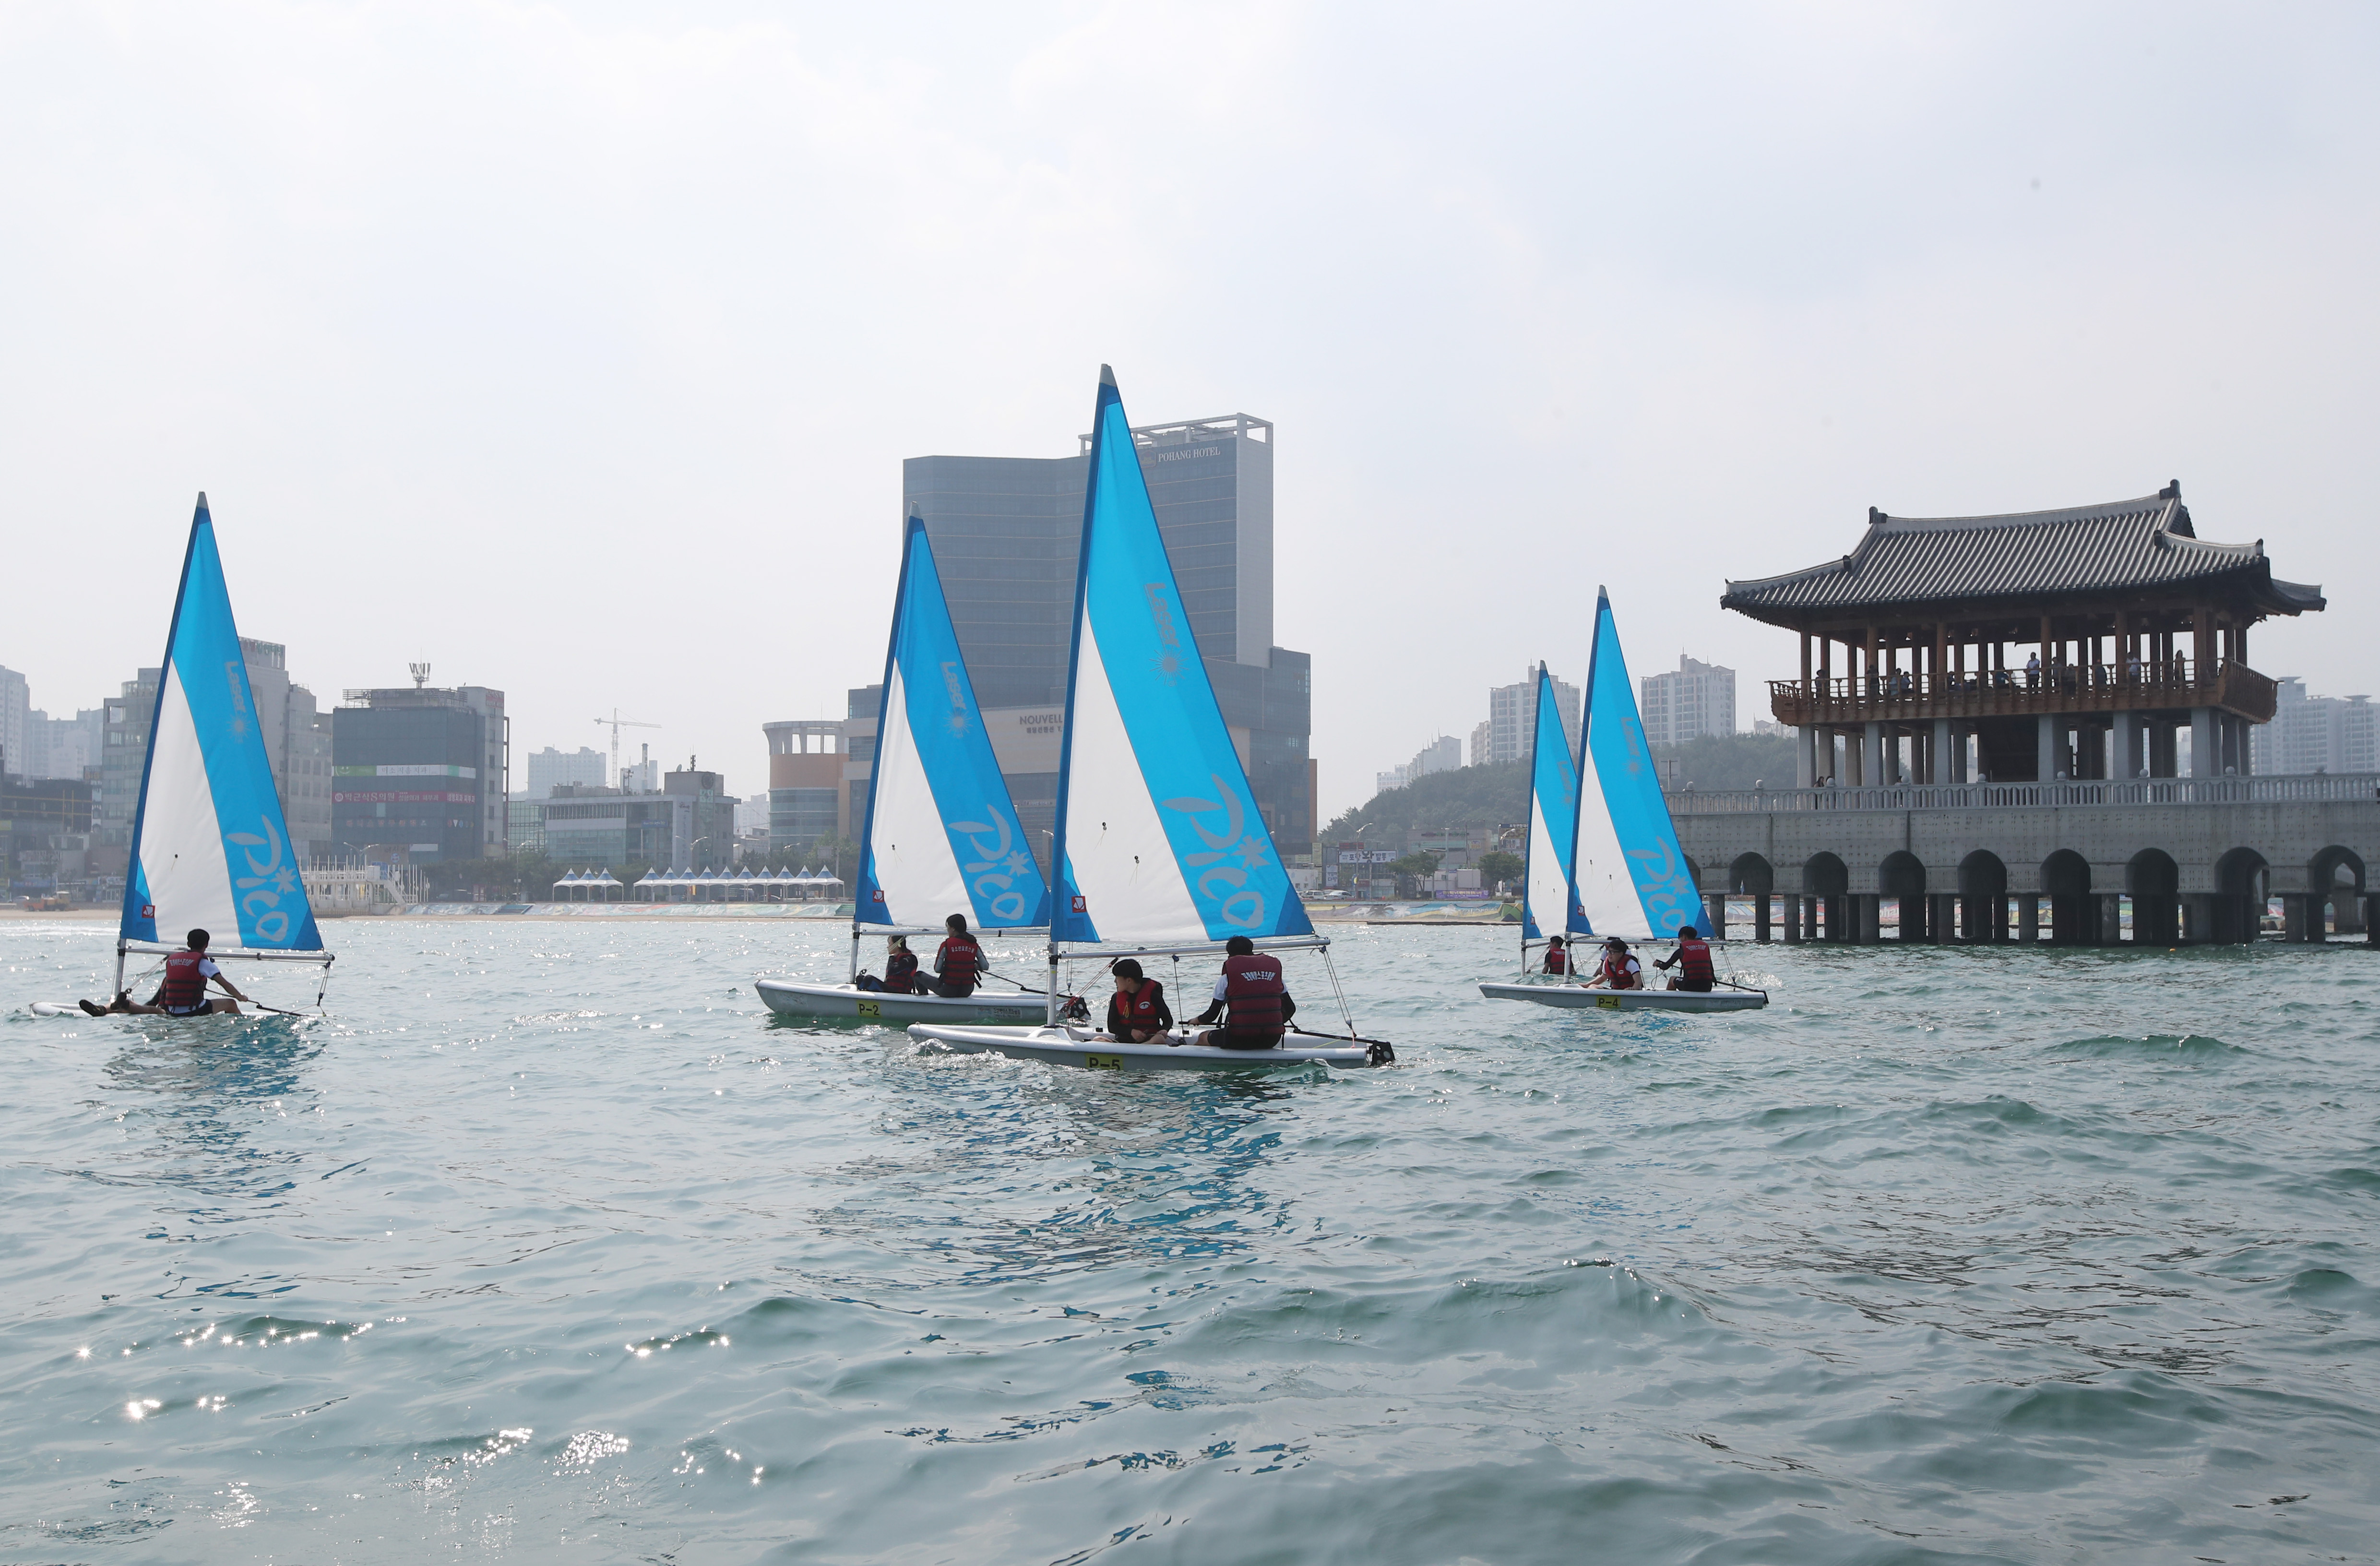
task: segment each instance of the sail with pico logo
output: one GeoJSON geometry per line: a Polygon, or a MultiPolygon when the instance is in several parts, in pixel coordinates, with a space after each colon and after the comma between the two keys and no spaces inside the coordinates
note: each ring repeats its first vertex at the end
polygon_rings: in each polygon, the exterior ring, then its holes
{"type": "Polygon", "coordinates": [[[119,939],[119,981],[123,951],[146,946],[178,947],[187,931],[203,928],[213,937],[209,955],[285,956],[328,962],[279,800],[236,627],[206,497],[200,493],[194,515],[161,675],[135,821],[119,939]]]}
{"type": "Polygon", "coordinates": [[[985,728],[959,647],[924,520],[909,517],[884,679],[855,912],[856,926],[920,929],[940,926],[947,914],[966,909],[978,929],[1036,929],[1049,924],[1050,892],[1031,852],[985,728]]]}
{"type": "Polygon", "coordinates": [[[1578,893],[1571,927],[1575,933],[1668,940],[1688,926],[1707,937],[1709,921],[1691,876],[1650,753],[1607,592],[1599,587],[1579,763],[1581,801],[1573,870],[1578,893]]]}
{"type": "Polygon", "coordinates": [[[1522,905],[1524,941],[1529,942],[1567,932],[1575,898],[1572,869],[1579,800],[1578,773],[1550,673],[1540,664],[1538,671],[1532,763],[1532,792],[1522,905]]]}
{"type": "Polygon", "coordinates": [[[1202,941],[1312,935],[1314,929],[1277,852],[1218,706],[1164,545],[1112,370],[1101,367],[1077,572],[1075,619],[1060,774],[1055,864],[1059,883],[1050,939],[1054,941],[1202,941]]]}

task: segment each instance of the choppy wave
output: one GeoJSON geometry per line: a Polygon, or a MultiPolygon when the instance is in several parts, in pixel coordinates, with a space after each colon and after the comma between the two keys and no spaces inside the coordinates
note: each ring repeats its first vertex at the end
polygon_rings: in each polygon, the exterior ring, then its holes
{"type": "Polygon", "coordinates": [[[609,926],[598,933],[459,924],[438,936],[352,921],[330,1020],[163,1025],[24,1017],[21,1002],[95,986],[103,957],[21,930],[10,1006],[6,1378],[17,1439],[0,1451],[0,1561],[273,1559],[1023,1560],[1719,1561],[2374,1559],[2380,1425],[2380,1073],[2364,966],[2278,949],[2168,963],[2134,955],[1763,950],[1777,1004],[1736,1018],[1557,1014],[1480,1002],[1471,982],[1510,960],[1497,932],[1406,929],[1340,937],[1341,974],[1405,1062],[1392,1071],[1265,1080],[1115,1076],[916,1054],[898,1032],[771,1027],[747,986],[755,972],[837,972],[848,951],[832,931],[609,926]],[[2251,999],[2286,984],[2294,1011],[2251,999]]]}

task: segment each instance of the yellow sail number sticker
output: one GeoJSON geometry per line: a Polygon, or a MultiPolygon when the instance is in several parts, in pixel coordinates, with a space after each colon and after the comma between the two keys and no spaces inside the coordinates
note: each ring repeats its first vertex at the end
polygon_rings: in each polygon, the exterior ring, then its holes
{"type": "Polygon", "coordinates": [[[1123,1057],[1118,1055],[1089,1053],[1085,1056],[1085,1065],[1090,1069],[1122,1070],[1124,1062],[1123,1057]]]}
{"type": "Polygon", "coordinates": [[[1621,1000],[1616,996],[1603,996],[1597,998],[1596,1003],[1598,1009],[1621,1009],[1621,1000]]]}
{"type": "Polygon", "coordinates": [[[856,1002],[857,1014],[863,1017],[880,1017],[880,1003],[873,1001],[860,1001],[856,1002]]]}

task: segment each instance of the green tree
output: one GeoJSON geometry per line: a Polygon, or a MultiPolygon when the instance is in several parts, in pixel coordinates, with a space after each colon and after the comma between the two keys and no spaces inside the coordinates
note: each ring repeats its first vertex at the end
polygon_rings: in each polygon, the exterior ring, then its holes
{"type": "Polygon", "coordinates": [[[1409,853],[1391,862],[1386,867],[1396,879],[1400,897],[1414,897],[1419,892],[1419,882],[1436,874],[1442,860],[1442,854],[1433,849],[1409,853]]]}
{"type": "Polygon", "coordinates": [[[1520,856],[1497,849],[1481,855],[1475,867],[1490,889],[1508,883],[1519,881],[1525,873],[1525,860],[1520,856]]]}

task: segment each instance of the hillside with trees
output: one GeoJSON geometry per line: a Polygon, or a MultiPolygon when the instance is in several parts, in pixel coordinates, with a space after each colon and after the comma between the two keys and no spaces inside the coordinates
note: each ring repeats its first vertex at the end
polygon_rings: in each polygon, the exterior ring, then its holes
{"type": "MultiPolygon", "coordinates": [[[[1467,767],[1427,775],[1402,788],[1378,795],[1364,806],[1342,813],[1324,827],[1319,840],[1325,849],[1362,834],[1386,847],[1399,847],[1408,833],[1524,824],[1528,813],[1528,770],[1521,764],[1467,767]]],[[[1680,745],[1652,747],[1657,765],[1676,762],[1671,786],[1709,790],[1792,787],[1796,777],[1793,744],[1788,736],[1739,734],[1701,738],[1680,745]]]]}

